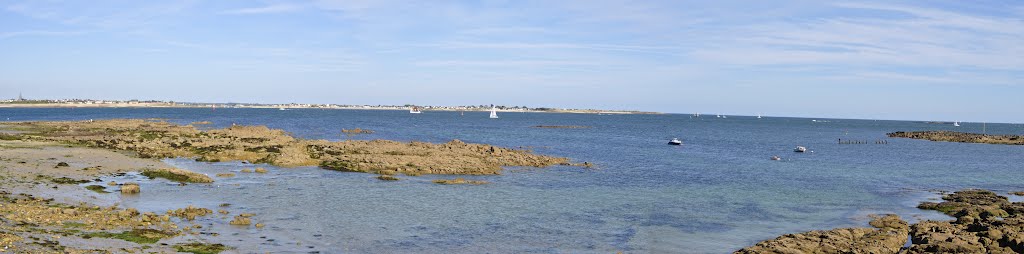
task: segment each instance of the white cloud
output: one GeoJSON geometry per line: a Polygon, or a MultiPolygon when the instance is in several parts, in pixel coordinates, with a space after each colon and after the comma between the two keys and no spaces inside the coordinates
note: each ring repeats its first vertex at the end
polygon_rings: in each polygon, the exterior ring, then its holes
{"type": "Polygon", "coordinates": [[[0,39],[12,38],[14,37],[37,36],[69,36],[80,35],[88,33],[87,31],[58,31],[36,30],[30,30],[28,31],[21,31],[0,33],[0,39]]]}
{"type": "Polygon", "coordinates": [[[506,60],[484,61],[454,60],[445,60],[443,61],[424,61],[415,63],[414,65],[436,67],[526,67],[557,66],[601,66],[602,64],[594,62],[572,61],[548,60],[506,60]]]}
{"type": "Polygon", "coordinates": [[[298,5],[290,4],[274,4],[272,5],[264,6],[260,7],[244,8],[224,11],[223,14],[263,14],[280,13],[296,11],[301,9],[302,7],[298,5]]]}
{"type": "Polygon", "coordinates": [[[693,55],[700,59],[713,62],[746,65],[826,64],[847,65],[852,67],[883,66],[922,68],[973,68],[989,70],[1019,70],[1024,69],[1024,25],[1022,20],[972,15],[915,7],[856,4],[844,4],[840,7],[876,10],[893,11],[908,14],[907,18],[886,19],[858,16],[835,17],[821,20],[779,22],[750,25],[718,35],[720,43],[708,42],[692,51],[693,55]]]}

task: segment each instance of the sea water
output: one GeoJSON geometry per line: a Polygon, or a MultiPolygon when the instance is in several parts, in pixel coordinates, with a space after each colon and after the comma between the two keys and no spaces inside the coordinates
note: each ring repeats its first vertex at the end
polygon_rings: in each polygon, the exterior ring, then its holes
{"type": "MultiPolygon", "coordinates": [[[[453,176],[404,177],[396,182],[376,180],[372,174],[330,171],[314,167],[284,168],[235,162],[208,163],[179,158],[164,160],[174,166],[208,174],[235,172],[237,177],[217,179],[215,183],[178,186],[159,179],[149,180],[133,175],[121,176],[143,182],[141,195],[121,198],[123,206],[159,212],[191,205],[256,214],[253,221],[265,224],[265,228],[226,226],[232,216],[216,214],[198,219],[195,224],[225,224],[213,229],[219,235],[202,237],[237,247],[241,252],[406,253],[609,253],[618,251],[648,253],[727,253],[782,234],[840,227],[865,226],[871,214],[895,213],[908,220],[949,219],[941,213],[916,209],[918,202],[937,199],[937,192],[979,187],[1001,192],[1024,190],[1024,146],[956,143],[887,138],[885,134],[892,131],[947,130],[982,133],[981,123],[961,123],[962,127],[914,121],[899,121],[733,116],[726,118],[677,114],[647,115],[614,115],[499,112],[500,119],[488,119],[488,112],[458,112],[426,111],[421,114],[384,110],[181,108],[86,108],[18,109],[2,108],[0,118],[13,121],[130,118],[159,118],[182,125],[202,120],[214,122],[205,129],[241,124],[281,128],[300,138],[334,140],[357,139],[385,139],[403,141],[447,142],[452,139],[532,150],[540,154],[568,157],[575,162],[591,162],[595,167],[508,168],[502,175],[463,177],[491,183],[477,186],[436,185],[429,181],[453,176]],[[374,130],[374,134],[345,136],[339,130],[357,128],[374,130]],[[577,125],[589,128],[573,129],[534,128],[538,125],[577,125]],[[268,174],[238,173],[256,166],[269,168],[268,174]],[[868,144],[838,144],[838,139],[864,141],[868,144]],[[682,138],[683,146],[666,145],[670,138],[682,138]],[[793,153],[794,146],[807,146],[808,153],[793,153]],[[773,154],[784,158],[780,161],[768,160],[773,154]]],[[[1024,126],[1016,124],[986,124],[986,133],[1024,134],[1024,126]]]]}

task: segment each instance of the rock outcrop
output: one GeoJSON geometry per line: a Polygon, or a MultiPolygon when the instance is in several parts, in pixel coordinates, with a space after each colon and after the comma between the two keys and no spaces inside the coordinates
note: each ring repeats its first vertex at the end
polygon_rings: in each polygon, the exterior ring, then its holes
{"type": "Polygon", "coordinates": [[[936,210],[957,218],[952,221],[922,221],[909,226],[893,214],[877,218],[869,224],[876,228],[845,228],[823,231],[814,231],[798,234],[788,234],[738,251],[735,253],[898,253],[909,235],[912,243],[904,253],[1024,253],[1024,202],[1009,202],[1007,198],[986,190],[963,190],[951,194],[945,195],[940,203],[924,202],[917,207],[923,209],[936,210]]]}
{"type": "Polygon", "coordinates": [[[1009,202],[1006,197],[1000,196],[993,192],[985,190],[964,190],[943,196],[944,202],[939,203],[925,202],[918,206],[923,209],[938,210],[957,219],[953,221],[925,221],[912,225],[911,230],[913,244],[907,253],[1024,253],[1024,203],[1018,202],[1009,202]]]}
{"type": "Polygon", "coordinates": [[[165,122],[133,119],[71,122],[22,122],[9,125],[25,133],[18,135],[18,139],[65,142],[80,145],[135,152],[141,157],[162,158],[191,157],[201,161],[246,161],[254,163],[267,163],[285,167],[302,166],[320,166],[327,169],[385,174],[401,173],[410,175],[429,174],[499,174],[504,166],[521,166],[544,167],[554,165],[568,165],[568,159],[534,154],[527,150],[512,149],[482,144],[471,144],[456,140],[441,144],[418,142],[408,143],[384,140],[363,141],[355,140],[336,142],[297,139],[282,130],[272,129],[262,126],[243,126],[235,125],[227,128],[202,131],[190,125],[182,126],[165,122]]]}
{"type": "Polygon", "coordinates": [[[751,247],[745,248],[735,252],[743,254],[768,253],[897,253],[907,240],[908,230],[908,224],[895,215],[878,216],[869,224],[876,228],[845,228],[822,231],[812,231],[804,233],[783,235],[775,239],[761,242],[751,247]]]}
{"type": "Polygon", "coordinates": [[[1024,136],[1016,135],[991,135],[972,133],[967,133],[948,131],[927,131],[905,132],[899,132],[887,133],[887,136],[892,137],[922,139],[936,141],[972,143],[1001,144],[1010,145],[1024,145],[1024,136]]]}

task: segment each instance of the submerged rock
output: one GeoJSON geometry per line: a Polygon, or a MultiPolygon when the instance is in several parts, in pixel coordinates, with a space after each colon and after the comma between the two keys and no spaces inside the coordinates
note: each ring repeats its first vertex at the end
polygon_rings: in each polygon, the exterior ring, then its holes
{"type": "Polygon", "coordinates": [[[400,179],[396,177],[391,175],[379,175],[377,178],[377,179],[385,181],[396,181],[400,179]]]}
{"type": "Polygon", "coordinates": [[[468,180],[461,178],[450,179],[443,179],[433,180],[432,182],[434,183],[446,185],[466,184],[475,185],[480,185],[489,183],[485,181],[472,180],[468,180]]]}

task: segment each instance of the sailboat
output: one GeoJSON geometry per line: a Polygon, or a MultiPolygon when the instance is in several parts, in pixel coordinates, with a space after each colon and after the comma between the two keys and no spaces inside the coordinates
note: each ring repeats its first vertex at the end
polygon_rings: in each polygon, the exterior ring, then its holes
{"type": "Polygon", "coordinates": [[[411,107],[409,113],[414,114],[420,114],[421,112],[421,110],[417,107],[411,107]]]}
{"type": "Polygon", "coordinates": [[[491,109],[489,118],[494,119],[500,118],[497,115],[497,111],[496,107],[493,107],[492,105],[492,109],[491,109]]]}
{"type": "Polygon", "coordinates": [[[960,125],[958,121],[955,121],[953,124],[954,127],[959,127],[960,125]]]}
{"type": "Polygon", "coordinates": [[[758,113],[757,118],[759,119],[763,118],[762,117],[760,113],[758,113]]]}

